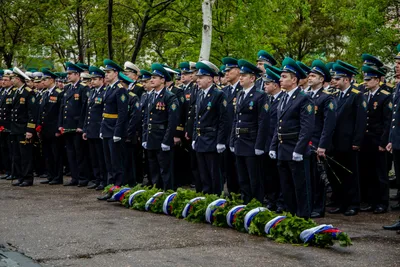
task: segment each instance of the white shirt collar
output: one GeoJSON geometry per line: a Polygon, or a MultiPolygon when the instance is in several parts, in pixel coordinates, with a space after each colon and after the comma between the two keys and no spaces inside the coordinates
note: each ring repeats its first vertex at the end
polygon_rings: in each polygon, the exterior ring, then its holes
{"type": "Polygon", "coordinates": [[[347,95],[346,94],[351,87],[350,85],[348,88],[343,91],[342,90],[343,95],[347,95]]]}
{"type": "Polygon", "coordinates": [[[277,94],[273,95],[274,100],[275,100],[279,97],[282,92],[281,89],[277,94]]]}
{"type": "Polygon", "coordinates": [[[20,93],[22,92],[22,88],[26,85],[24,83],[19,89],[18,87],[18,91],[17,89],[18,93],[20,93]]]}
{"type": "Polygon", "coordinates": [[[287,91],[288,97],[289,100],[291,97],[294,93],[299,87],[296,87],[296,88],[288,92],[287,91]]]}
{"type": "Polygon", "coordinates": [[[371,98],[375,96],[375,95],[379,90],[379,86],[378,89],[377,88],[374,92],[370,91],[369,90],[369,94],[371,95],[371,98]]]}
{"type": "Polygon", "coordinates": [[[239,80],[234,84],[232,86],[232,90],[235,90],[240,81],[239,80]]]}
{"type": "Polygon", "coordinates": [[[48,91],[50,95],[53,91],[55,87],[55,85],[50,89],[48,91]]]}
{"type": "Polygon", "coordinates": [[[250,88],[245,89],[243,88],[244,93],[244,97],[248,96],[247,95],[254,86],[255,85],[251,86],[250,88]]]}
{"type": "Polygon", "coordinates": [[[207,95],[212,86],[211,84],[211,86],[204,90],[203,89],[204,96],[207,95]]]}

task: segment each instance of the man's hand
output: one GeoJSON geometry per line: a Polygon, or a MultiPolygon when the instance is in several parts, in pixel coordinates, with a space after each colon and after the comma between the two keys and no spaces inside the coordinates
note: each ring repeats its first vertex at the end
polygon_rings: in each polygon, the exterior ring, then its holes
{"type": "Polygon", "coordinates": [[[360,147],[358,146],[354,146],[353,144],[352,149],[355,151],[359,151],[360,149],[360,147]]]}
{"type": "Polygon", "coordinates": [[[227,147],[223,144],[217,144],[217,147],[216,148],[218,153],[223,153],[226,148],[227,147]]]}
{"type": "Polygon", "coordinates": [[[161,144],[161,147],[162,151],[165,151],[163,152],[168,151],[170,150],[170,146],[163,144],[161,144]]]}
{"type": "Polygon", "coordinates": [[[26,135],[26,139],[31,139],[33,136],[33,134],[29,132],[26,132],[25,137],[26,135]]]}
{"type": "Polygon", "coordinates": [[[55,133],[56,138],[57,137],[60,137],[62,135],[59,133],[55,133]]]}
{"type": "Polygon", "coordinates": [[[78,128],[77,127],[76,132],[81,133],[84,131],[80,128],[78,128]]]}
{"type": "Polygon", "coordinates": [[[257,156],[265,154],[264,153],[264,151],[263,150],[255,149],[255,153],[257,156]]]}
{"type": "Polygon", "coordinates": [[[385,152],[386,150],[386,149],[380,146],[378,148],[380,152],[385,152]]]}
{"type": "Polygon", "coordinates": [[[190,140],[190,139],[187,132],[185,132],[185,136],[186,140],[190,140]]]}
{"type": "Polygon", "coordinates": [[[142,147],[145,149],[147,149],[147,142],[142,142],[142,147]]]}
{"type": "Polygon", "coordinates": [[[391,153],[392,153],[392,143],[388,143],[386,147],[386,150],[391,153]]]}
{"type": "Polygon", "coordinates": [[[317,155],[320,156],[324,157],[325,159],[326,156],[325,151],[326,153],[326,149],[318,147],[317,151],[317,155]]]}
{"type": "Polygon", "coordinates": [[[115,142],[113,143],[118,142],[121,140],[121,137],[113,136],[113,140],[115,142]]]}
{"type": "Polygon", "coordinates": [[[269,151],[269,155],[271,159],[276,159],[276,151],[269,151]]]}
{"type": "Polygon", "coordinates": [[[82,139],[85,140],[87,140],[87,134],[85,133],[82,134],[82,139]]]}
{"type": "Polygon", "coordinates": [[[181,139],[178,137],[174,137],[174,144],[177,145],[181,144],[181,139]]]}
{"type": "Polygon", "coordinates": [[[303,155],[299,154],[300,153],[293,152],[292,156],[292,160],[298,162],[303,161],[303,155]]]}

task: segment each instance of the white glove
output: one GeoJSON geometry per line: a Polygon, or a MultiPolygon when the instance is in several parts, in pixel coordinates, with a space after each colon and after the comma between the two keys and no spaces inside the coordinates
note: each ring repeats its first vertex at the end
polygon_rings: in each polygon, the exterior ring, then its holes
{"type": "Polygon", "coordinates": [[[230,147],[230,150],[233,154],[235,151],[234,147],[230,147]]]}
{"type": "Polygon", "coordinates": [[[269,151],[269,155],[271,159],[276,159],[276,151],[269,151]]]}
{"type": "Polygon", "coordinates": [[[298,162],[303,160],[303,155],[299,154],[295,152],[293,152],[292,157],[293,161],[297,161],[298,162]]]}
{"type": "Polygon", "coordinates": [[[195,150],[195,141],[192,141],[192,149],[195,150]]]}
{"type": "Polygon", "coordinates": [[[121,139],[121,137],[113,136],[113,141],[116,142],[120,141],[121,139]]]}
{"type": "Polygon", "coordinates": [[[226,148],[225,144],[217,144],[217,148],[216,146],[217,150],[217,152],[220,153],[224,152],[224,151],[226,148]]]}
{"type": "Polygon", "coordinates": [[[257,156],[265,154],[264,153],[264,151],[263,150],[255,149],[255,153],[257,156]]]}
{"type": "Polygon", "coordinates": [[[142,142],[142,147],[145,149],[147,149],[147,142],[142,142]]]}
{"type": "Polygon", "coordinates": [[[103,139],[102,133],[101,132],[99,136],[101,140],[102,139],[103,139]]]}
{"type": "Polygon", "coordinates": [[[161,147],[162,151],[169,151],[170,150],[170,146],[163,144],[161,144],[161,147]]]}

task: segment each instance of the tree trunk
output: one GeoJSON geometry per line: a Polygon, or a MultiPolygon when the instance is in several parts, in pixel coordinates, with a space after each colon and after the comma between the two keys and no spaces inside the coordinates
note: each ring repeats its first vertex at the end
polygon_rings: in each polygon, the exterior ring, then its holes
{"type": "Polygon", "coordinates": [[[108,32],[108,58],[112,60],[113,58],[112,40],[112,16],[113,10],[112,8],[113,4],[113,0],[109,0],[108,9],[108,22],[107,26],[108,32]]]}
{"type": "Polygon", "coordinates": [[[135,41],[135,46],[131,59],[132,63],[135,63],[136,60],[138,55],[141,48],[141,44],[143,40],[143,36],[144,37],[147,24],[150,19],[150,14],[149,16],[150,11],[148,8],[145,12],[141,26],[138,33],[137,37],[135,41]]]}
{"type": "Polygon", "coordinates": [[[202,41],[200,53],[199,58],[200,62],[202,60],[209,60],[210,56],[211,45],[212,37],[212,5],[214,1],[215,0],[203,0],[202,5],[203,28],[202,29],[202,41]]]}

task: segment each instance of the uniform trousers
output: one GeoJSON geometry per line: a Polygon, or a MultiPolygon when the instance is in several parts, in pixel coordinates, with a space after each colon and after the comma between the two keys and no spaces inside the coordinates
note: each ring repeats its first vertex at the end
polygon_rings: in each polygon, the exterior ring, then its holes
{"type": "Polygon", "coordinates": [[[94,183],[97,185],[101,185],[105,186],[107,183],[107,170],[105,161],[104,156],[103,143],[101,139],[99,138],[88,138],[87,141],[88,141],[90,157],[92,170],[94,178],[94,183]]]}
{"type": "Polygon", "coordinates": [[[64,136],[65,143],[67,155],[68,160],[72,178],[71,183],[87,184],[89,178],[88,163],[86,158],[84,154],[84,145],[81,133],[69,132],[71,133],[65,133],[64,136]]]}
{"type": "Polygon", "coordinates": [[[220,170],[220,160],[218,152],[197,152],[196,154],[198,166],[202,187],[202,192],[206,194],[215,194],[220,195],[222,191],[222,182],[220,170]]]}
{"type": "Polygon", "coordinates": [[[124,170],[123,147],[125,144],[124,138],[117,142],[114,142],[113,138],[103,138],[103,143],[104,157],[108,174],[108,179],[107,184],[113,184],[119,186],[123,186],[124,170]]]}
{"type": "Polygon", "coordinates": [[[13,151],[12,166],[14,174],[20,183],[25,182],[33,184],[33,146],[31,138],[27,141],[24,134],[11,134],[10,137],[12,144],[13,151]]]}
{"type": "Polygon", "coordinates": [[[172,164],[173,151],[163,151],[160,149],[156,150],[147,150],[149,166],[149,170],[150,178],[152,182],[156,187],[161,188],[165,190],[173,189],[172,170],[171,168],[172,164]]]}
{"type": "MultiPolygon", "coordinates": [[[[264,198],[264,189],[263,184],[261,181],[261,165],[260,167],[261,160],[261,156],[236,156],[236,160],[237,168],[240,190],[244,204],[248,203],[254,198],[262,203],[264,198]]],[[[230,167],[233,168],[233,166],[230,167]]]]}
{"type": "Polygon", "coordinates": [[[63,152],[62,154],[63,145],[61,137],[57,137],[43,136],[42,139],[43,154],[45,159],[46,164],[46,168],[48,171],[49,176],[48,180],[56,182],[63,182],[63,158],[62,160],[63,152]]]}

